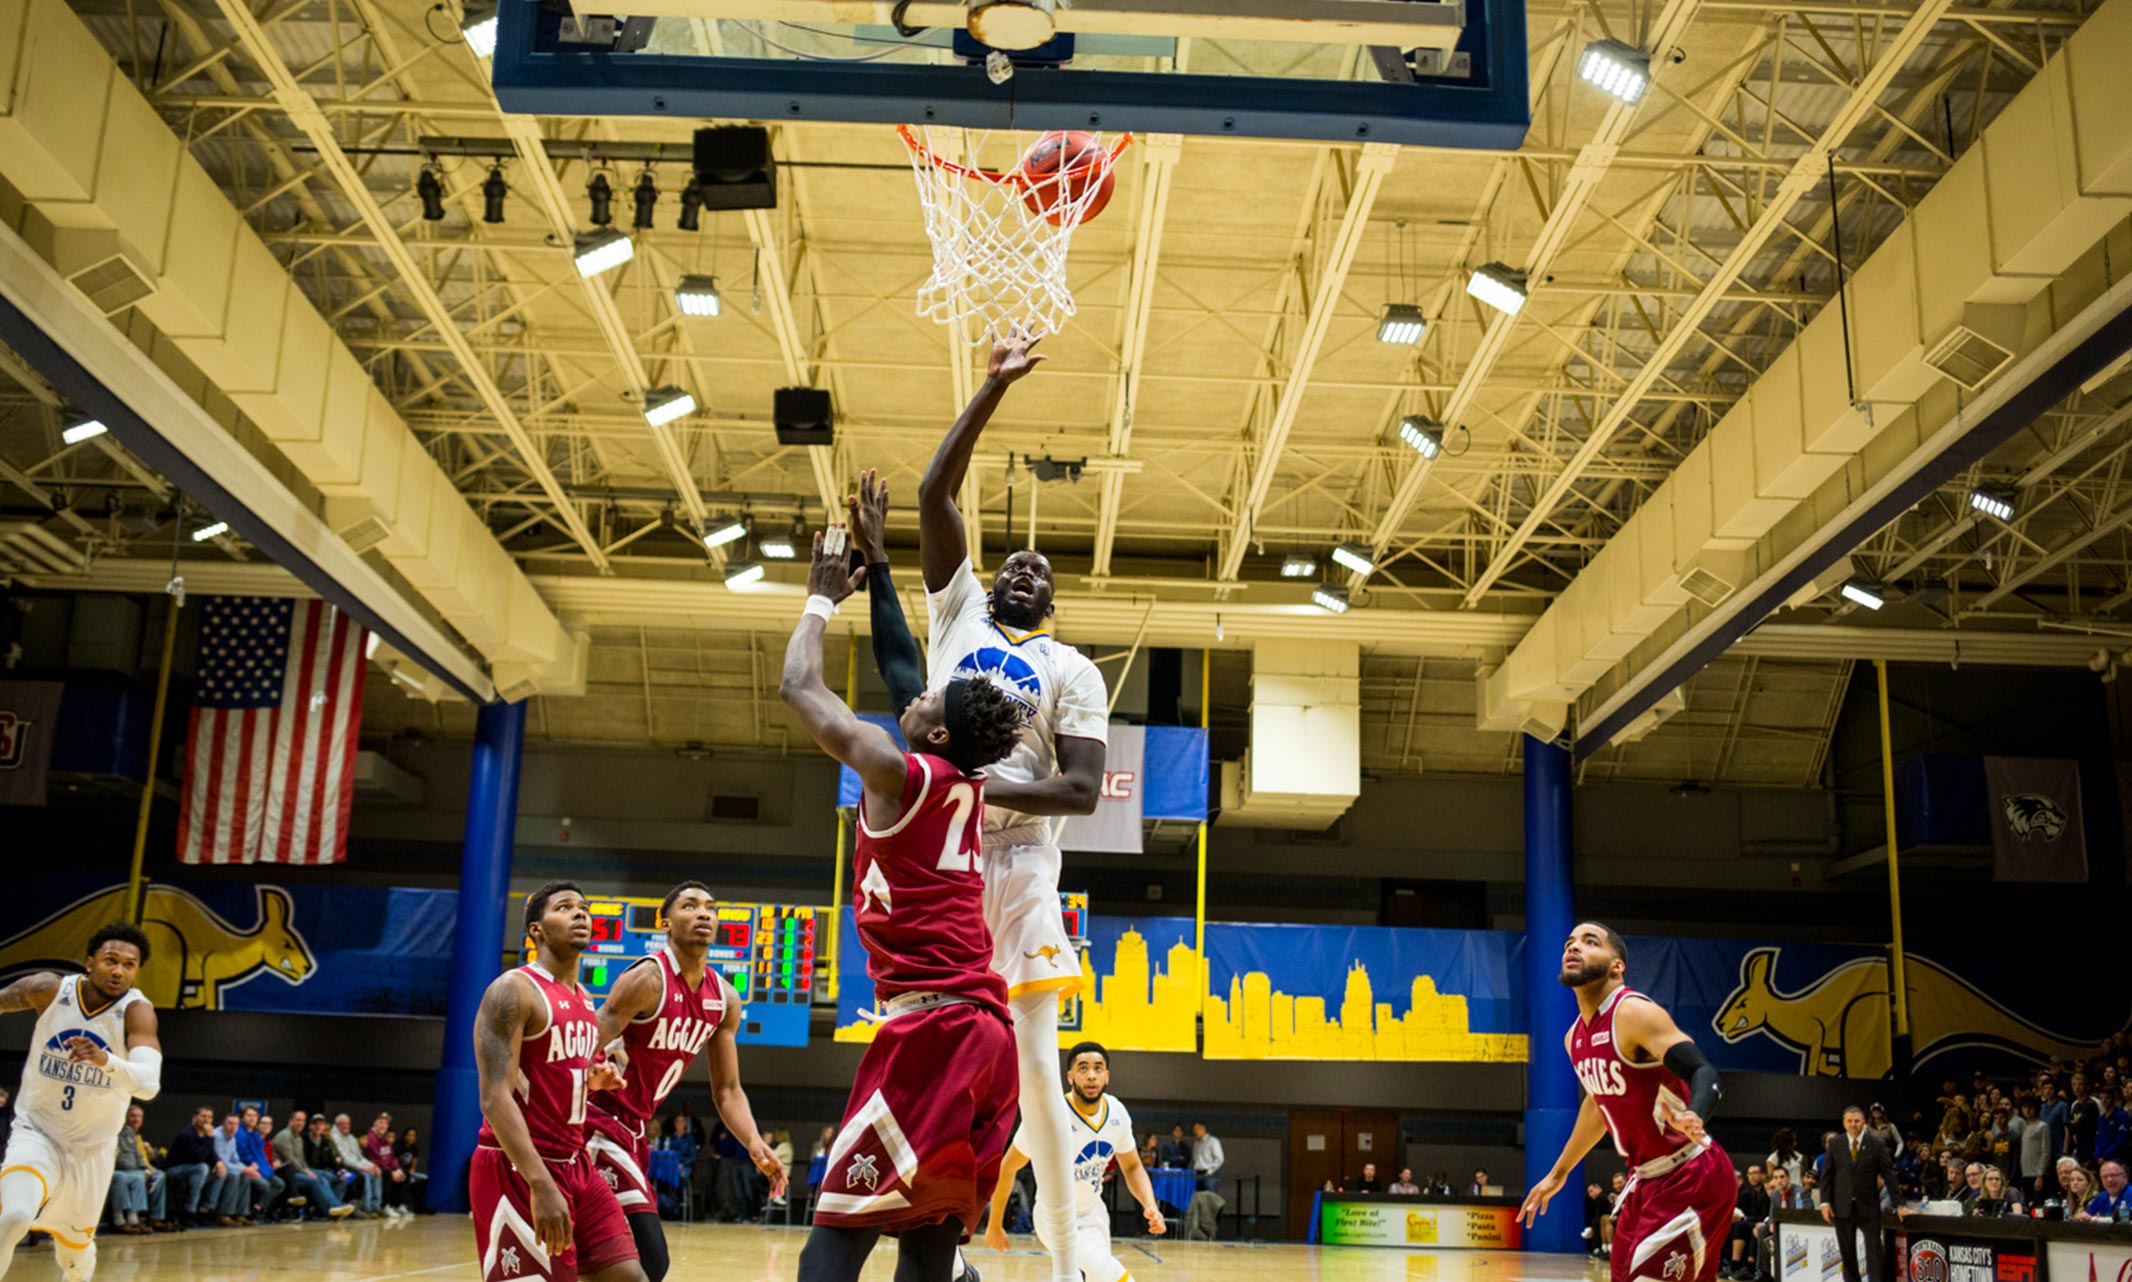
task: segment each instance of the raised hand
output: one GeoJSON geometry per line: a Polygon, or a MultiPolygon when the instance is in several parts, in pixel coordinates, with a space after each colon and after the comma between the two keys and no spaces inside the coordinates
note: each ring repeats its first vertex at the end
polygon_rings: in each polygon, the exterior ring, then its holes
{"type": "Polygon", "coordinates": [[[884,563],[888,560],[885,544],[885,525],[889,496],[887,483],[879,479],[877,469],[869,468],[861,472],[857,494],[846,496],[846,506],[853,539],[868,565],[884,563]]]}
{"type": "Polygon", "coordinates": [[[838,524],[829,526],[829,531],[816,531],[813,540],[813,556],[808,575],[809,594],[826,597],[833,603],[840,603],[851,595],[865,579],[866,571],[863,566],[855,570],[850,567],[844,544],[844,526],[838,524]],[[825,550],[825,532],[836,535],[828,542],[832,550],[825,550]]]}
{"type": "Polygon", "coordinates": [[[1031,354],[1039,339],[1017,335],[995,343],[988,362],[988,377],[1004,384],[1011,384],[1024,376],[1045,360],[1047,356],[1031,354]]]}

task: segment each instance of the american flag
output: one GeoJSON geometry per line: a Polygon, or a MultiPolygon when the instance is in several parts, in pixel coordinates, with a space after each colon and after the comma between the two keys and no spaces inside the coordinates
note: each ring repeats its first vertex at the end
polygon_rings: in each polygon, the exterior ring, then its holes
{"type": "Polygon", "coordinates": [[[211,596],[203,603],[198,674],[188,736],[186,784],[181,801],[178,859],[189,864],[334,863],[344,860],[361,710],[365,630],[323,601],[211,596]]]}

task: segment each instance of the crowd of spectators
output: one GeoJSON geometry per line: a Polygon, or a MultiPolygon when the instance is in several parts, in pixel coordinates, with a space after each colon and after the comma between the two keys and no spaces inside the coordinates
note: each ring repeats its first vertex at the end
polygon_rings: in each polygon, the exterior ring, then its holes
{"type": "Polygon", "coordinates": [[[201,1105],[178,1132],[160,1147],[147,1138],[144,1108],[134,1104],[115,1138],[116,1154],[106,1213],[113,1232],[131,1235],[202,1228],[238,1228],[267,1222],[316,1218],[405,1217],[421,1209],[420,1187],[426,1179],[415,1129],[395,1130],[390,1114],[379,1113],[366,1131],[357,1134],[347,1113],[331,1118],[294,1109],[282,1127],[252,1105],[223,1115],[218,1125],[213,1108],[201,1105]]]}

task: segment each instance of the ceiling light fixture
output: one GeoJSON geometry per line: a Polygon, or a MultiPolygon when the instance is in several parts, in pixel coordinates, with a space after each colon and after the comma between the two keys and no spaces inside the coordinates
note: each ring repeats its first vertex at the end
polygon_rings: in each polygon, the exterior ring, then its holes
{"type": "Polygon", "coordinates": [[[483,222],[490,224],[502,224],[505,220],[504,205],[509,189],[500,165],[493,165],[481,188],[484,199],[483,222]]]}
{"type": "Polygon", "coordinates": [[[647,168],[640,177],[633,194],[634,208],[633,227],[638,230],[651,230],[654,226],[654,211],[659,195],[657,185],[651,170],[647,168]]]}
{"type": "Polygon", "coordinates": [[[1321,584],[1312,593],[1312,601],[1322,608],[1334,614],[1345,614],[1350,608],[1350,597],[1348,588],[1321,584]]]}
{"type": "Polygon", "coordinates": [[[1972,490],[1969,504],[1975,509],[2002,522],[2010,521],[2015,511],[2015,495],[2012,487],[1996,486],[1979,486],[1972,490]]]}
{"type": "Polygon", "coordinates": [[[1401,419],[1398,431],[1399,438],[1425,459],[1433,460],[1442,452],[1443,428],[1425,415],[1408,415],[1401,419]]]}
{"type": "Polygon", "coordinates": [[[465,18],[461,28],[462,35],[472,51],[479,59],[493,56],[498,36],[498,12],[494,4],[468,4],[465,8],[465,18]]]}
{"type": "Polygon", "coordinates": [[[588,278],[596,276],[628,261],[634,256],[634,243],[622,233],[609,228],[594,232],[580,234],[575,240],[575,263],[580,276],[588,278]]]}
{"type": "Polygon", "coordinates": [[[680,212],[677,222],[678,230],[695,233],[700,227],[700,214],[704,202],[702,185],[698,179],[692,176],[680,195],[680,212]]]}
{"type": "Polygon", "coordinates": [[[61,434],[64,444],[73,445],[107,433],[107,426],[98,419],[83,417],[65,427],[61,434]]]}
{"type": "Polygon", "coordinates": [[[1884,587],[1878,581],[1855,578],[1845,581],[1840,590],[1842,597],[1869,610],[1879,611],[1885,603],[1884,587]]]}
{"type": "Polygon", "coordinates": [[[741,539],[747,532],[748,526],[744,517],[733,517],[720,522],[714,522],[706,531],[703,537],[703,541],[707,549],[716,549],[741,539]]]}
{"type": "Polygon", "coordinates": [[[1288,553],[1281,564],[1281,576],[1287,578],[1305,578],[1315,576],[1318,572],[1318,561],[1306,553],[1288,553]]]}
{"type": "Polygon", "coordinates": [[[758,540],[757,546],[761,555],[769,559],[790,560],[797,558],[799,548],[807,537],[806,530],[796,521],[790,530],[765,535],[758,540]]]}
{"type": "Polygon", "coordinates": [[[1395,303],[1387,305],[1380,320],[1377,336],[1380,343],[1399,345],[1411,345],[1420,341],[1426,331],[1427,321],[1420,308],[1411,304],[1395,303]]]}
{"type": "Polygon", "coordinates": [[[1331,553],[1331,558],[1336,564],[1357,574],[1367,575],[1374,570],[1373,553],[1367,545],[1351,542],[1345,542],[1335,547],[1331,553]]]}
{"type": "Polygon", "coordinates": [[[721,314],[722,300],[715,278],[707,275],[691,274],[682,277],[675,287],[676,304],[684,315],[698,317],[714,317],[721,314]]]}
{"type": "Polygon", "coordinates": [[[605,173],[596,173],[589,182],[586,190],[590,206],[590,222],[596,226],[605,227],[612,223],[612,211],[613,189],[605,173]]]}
{"type": "Polygon", "coordinates": [[[1509,315],[1515,315],[1528,299],[1527,275],[1500,262],[1491,262],[1474,270],[1467,283],[1467,293],[1487,305],[1509,315]]]}
{"type": "Polygon", "coordinates": [[[762,563],[750,560],[741,560],[728,563],[725,574],[725,583],[728,588],[737,588],[760,581],[765,576],[766,568],[762,563]]]}
{"type": "Polygon", "coordinates": [[[1622,103],[1632,106],[1640,100],[1649,85],[1649,55],[1637,47],[1616,39],[1601,39],[1587,44],[1579,60],[1578,71],[1580,77],[1622,103]]]}
{"type": "Polygon", "coordinates": [[[446,215],[443,199],[442,185],[435,168],[425,166],[418,177],[416,191],[422,207],[422,220],[430,222],[442,221],[446,215]]]}
{"type": "Polygon", "coordinates": [[[662,426],[695,411],[698,403],[693,395],[684,389],[670,386],[650,390],[645,394],[643,411],[646,421],[653,427],[662,426]]]}
{"type": "Polygon", "coordinates": [[[227,522],[217,520],[192,532],[191,539],[195,542],[206,542],[228,532],[230,527],[227,522]]]}

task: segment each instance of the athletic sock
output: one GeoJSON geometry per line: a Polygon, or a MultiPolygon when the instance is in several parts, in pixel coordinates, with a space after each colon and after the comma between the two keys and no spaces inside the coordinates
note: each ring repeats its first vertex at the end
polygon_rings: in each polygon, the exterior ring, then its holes
{"type": "Polygon", "coordinates": [[[1077,1243],[1070,1110],[1060,1080],[1057,1045],[1058,999],[1055,991],[1026,993],[1011,1000],[1020,1083],[1021,1129],[1018,1142],[1030,1158],[1038,1190],[1033,1216],[1036,1228],[1051,1252],[1052,1282],[1080,1282],[1075,1249],[1077,1243]]]}

